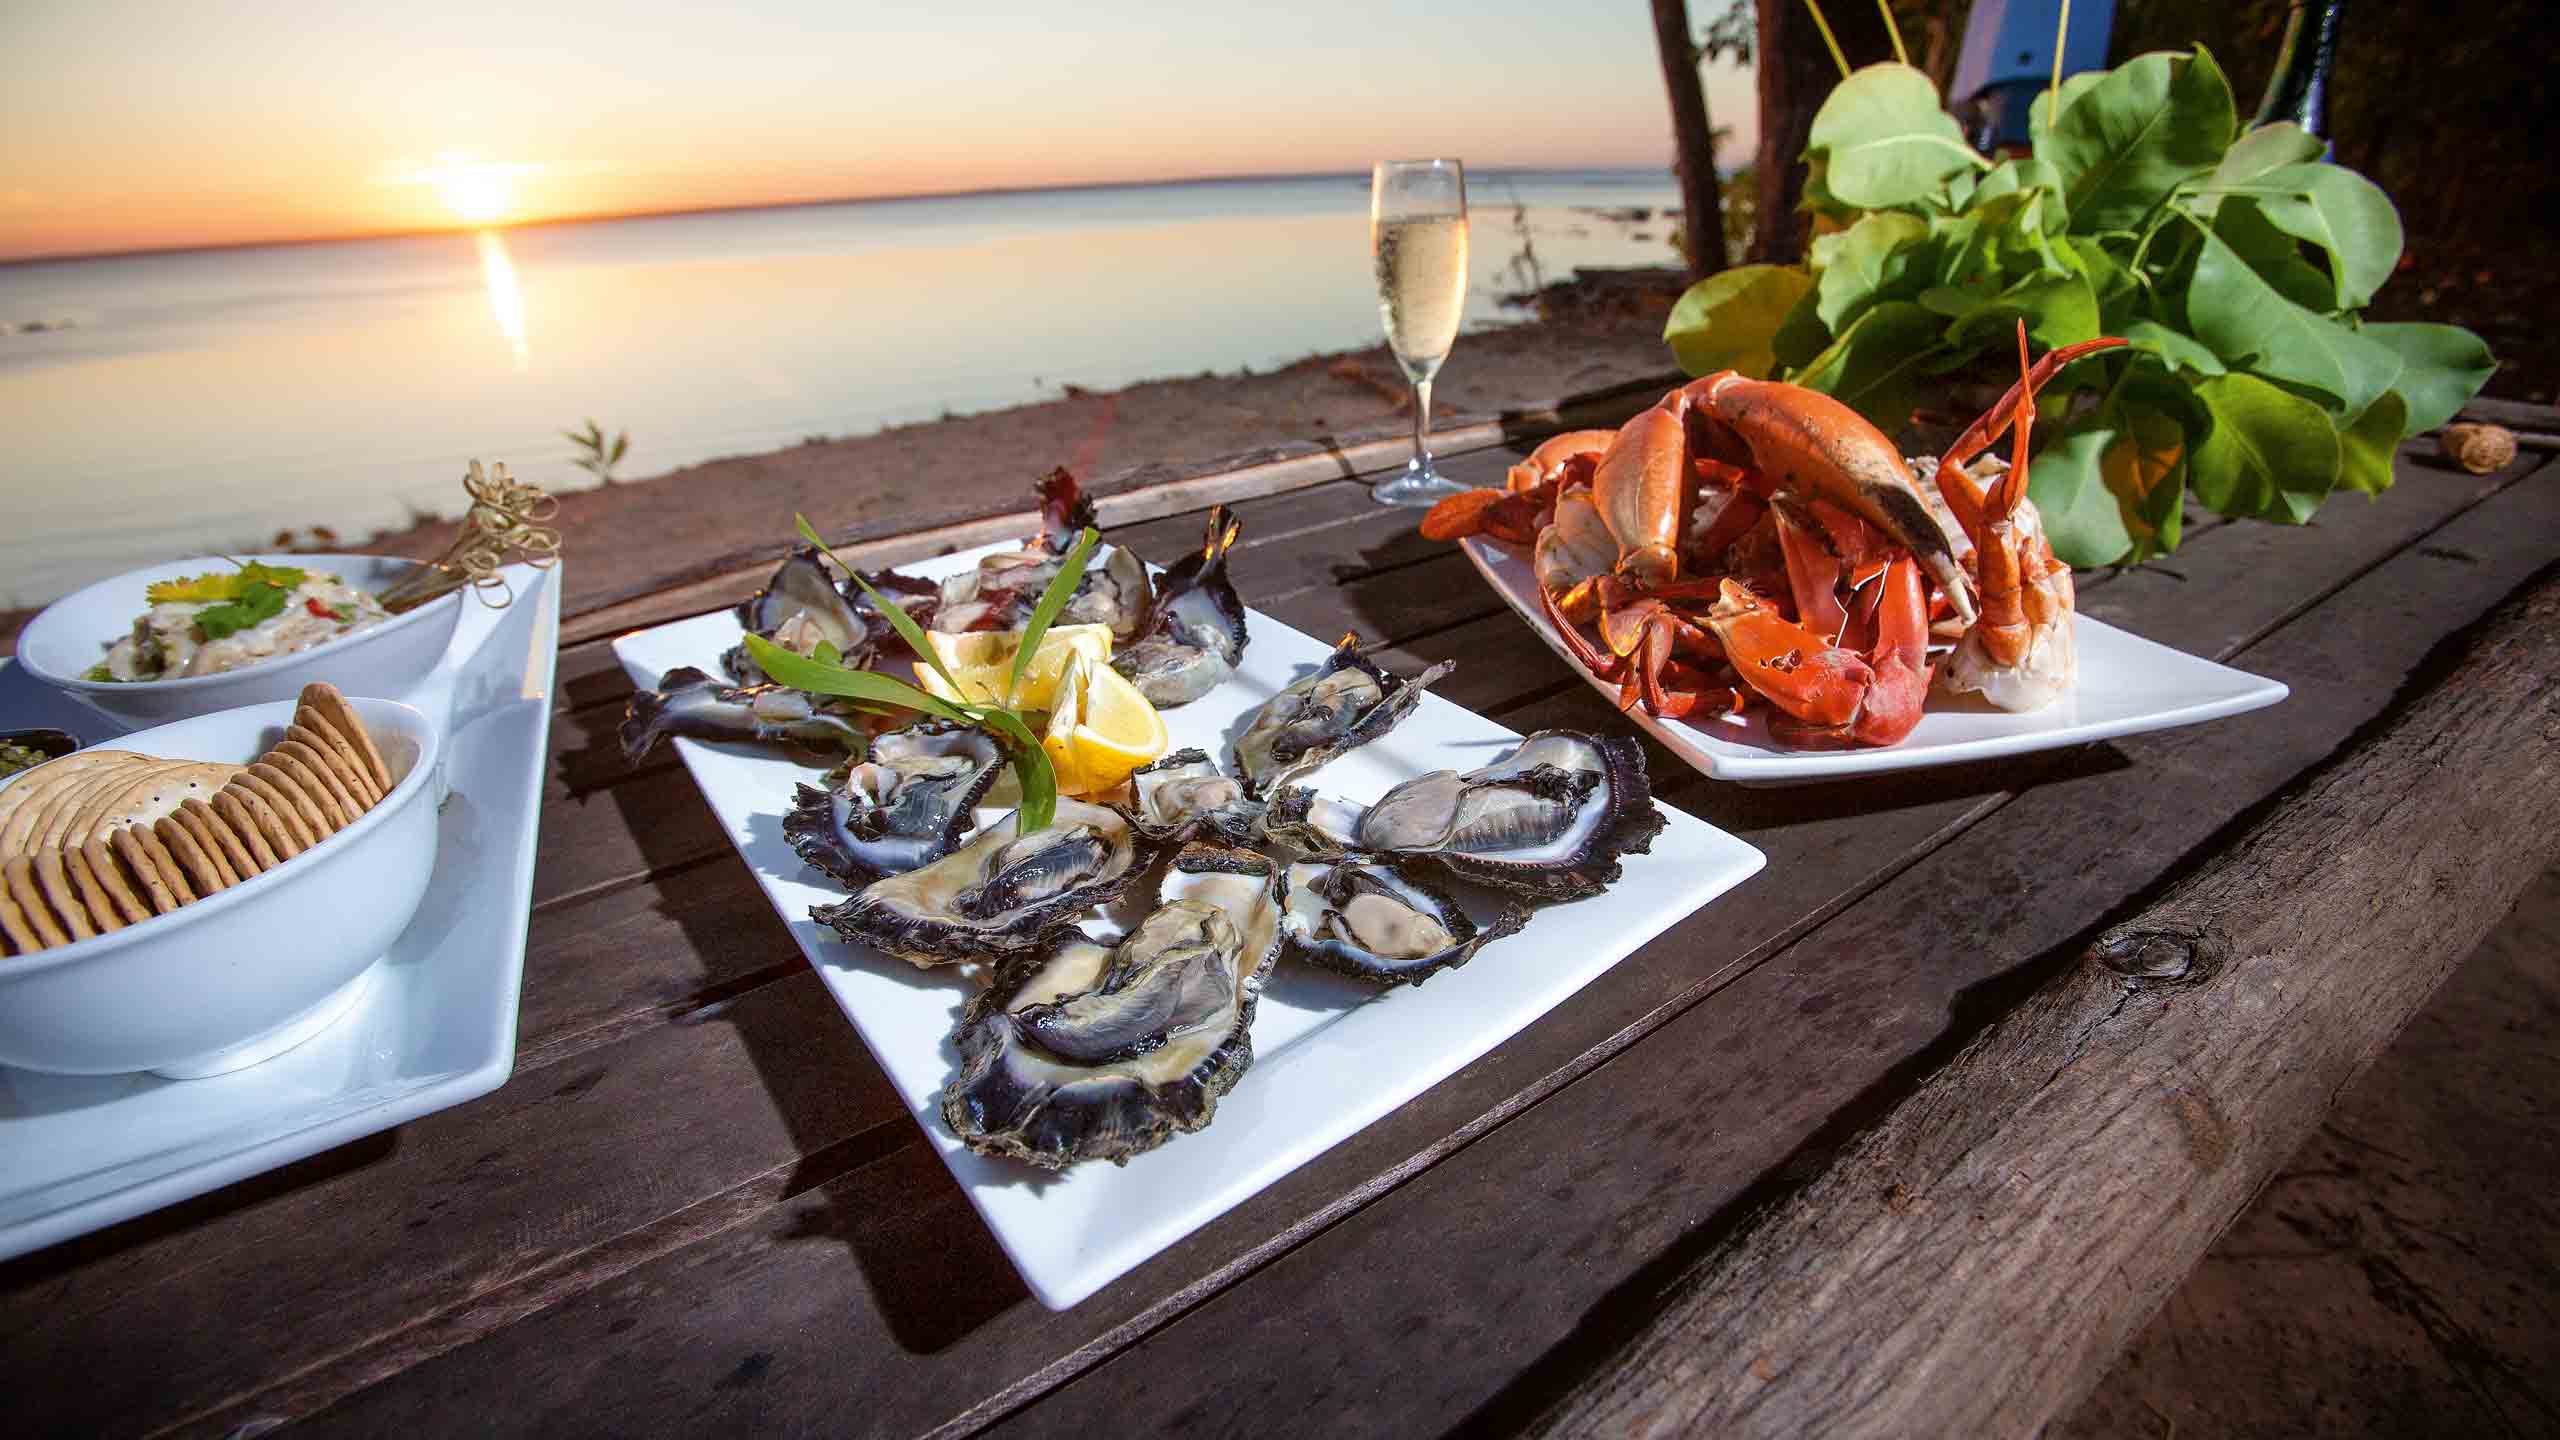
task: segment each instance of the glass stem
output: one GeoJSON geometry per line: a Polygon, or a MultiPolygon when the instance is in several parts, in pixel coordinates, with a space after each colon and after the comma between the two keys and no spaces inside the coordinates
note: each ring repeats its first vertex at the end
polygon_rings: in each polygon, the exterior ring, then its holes
{"type": "Polygon", "coordinates": [[[1414,463],[1420,473],[1427,475],[1434,474],[1428,442],[1432,381],[1426,379],[1413,382],[1413,441],[1414,463]]]}

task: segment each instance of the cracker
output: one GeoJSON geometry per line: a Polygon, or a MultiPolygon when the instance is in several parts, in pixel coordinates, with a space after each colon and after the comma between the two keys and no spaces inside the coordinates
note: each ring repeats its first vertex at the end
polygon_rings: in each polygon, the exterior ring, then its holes
{"type": "Polygon", "coordinates": [[[344,827],[345,820],[333,801],[320,791],[316,780],[306,776],[298,762],[271,752],[250,768],[252,772],[263,776],[294,805],[317,839],[326,839],[344,827]]]}
{"type": "Polygon", "coordinates": [[[166,914],[193,900],[193,893],[180,894],[184,881],[173,858],[160,851],[147,832],[134,826],[115,830],[110,842],[115,852],[139,883],[155,914],[166,914]]]}
{"type": "Polygon", "coordinates": [[[212,798],[211,807],[219,817],[225,820],[262,869],[270,869],[301,852],[279,820],[265,815],[265,802],[236,781],[212,798]]]}
{"type": "Polygon", "coordinates": [[[92,764],[57,770],[69,760],[90,758],[84,751],[26,772],[26,776],[0,792],[0,797],[14,797],[15,802],[0,830],[0,856],[30,853],[36,846],[31,842],[37,826],[67,793],[86,788],[108,774],[158,762],[127,752],[112,752],[97,756],[92,764]]]}
{"type": "Polygon", "coordinates": [[[317,713],[307,716],[298,711],[295,723],[285,731],[285,739],[305,743],[331,764],[332,771],[364,808],[369,809],[384,798],[382,790],[375,784],[369,769],[350,744],[318,721],[317,713]]]}
{"type": "Polygon", "coordinates": [[[193,836],[171,819],[165,817],[145,829],[177,862],[185,873],[191,887],[199,897],[215,894],[237,880],[226,882],[220,870],[197,844],[193,836]]]}
{"type": "Polygon", "coordinates": [[[304,688],[300,697],[301,705],[311,710],[349,743],[362,758],[378,789],[387,794],[393,787],[393,781],[384,759],[368,734],[362,721],[344,695],[326,682],[313,682],[304,688]]]}
{"type": "Polygon", "coordinates": [[[209,796],[227,783],[240,767],[196,762],[171,762],[101,791],[94,791],[53,844],[79,844],[126,825],[150,826],[173,812],[187,799],[209,796]]]}
{"type": "Polygon", "coordinates": [[[353,795],[326,759],[301,741],[288,739],[270,750],[266,758],[269,762],[300,766],[296,773],[326,810],[330,810],[342,829],[369,808],[353,795]]]}
{"type": "MultiPolygon", "coordinates": [[[[235,787],[242,787],[243,799],[253,794],[266,808],[261,812],[262,818],[272,818],[282,832],[293,844],[293,855],[309,848],[320,838],[306,821],[299,804],[280,789],[264,766],[253,766],[233,781],[235,787]]],[[[316,812],[309,818],[317,819],[316,812]]]]}
{"type": "Polygon", "coordinates": [[[237,878],[246,879],[261,873],[269,866],[261,863],[227,821],[203,800],[191,798],[182,803],[174,817],[196,834],[200,844],[222,861],[237,878]]]}
{"type": "MultiPolygon", "coordinates": [[[[60,864],[88,909],[92,920],[101,933],[113,933],[129,923],[128,912],[123,907],[132,897],[119,900],[99,879],[93,869],[94,862],[84,848],[71,848],[54,855],[37,858],[40,877],[49,861],[60,864]]],[[[135,902],[130,913],[130,919],[144,918],[147,914],[135,902]]]]}
{"type": "Polygon", "coordinates": [[[97,771],[57,791],[54,797],[39,804],[37,815],[30,822],[23,854],[61,847],[71,835],[75,822],[104,798],[135,782],[183,766],[189,762],[151,760],[135,765],[97,771]]]}
{"type": "Polygon", "coordinates": [[[99,931],[91,925],[91,908],[86,897],[76,888],[68,871],[63,853],[48,850],[33,858],[34,880],[49,905],[78,939],[90,938],[99,931]]]}
{"type": "Polygon", "coordinates": [[[0,870],[0,880],[23,914],[41,945],[47,948],[68,944],[71,940],[45,900],[33,876],[31,861],[23,856],[8,861],[0,870]]]}
{"type": "Polygon", "coordinates": [[[13,955],[31,954],[43,948],[19,907],[7,895],[4,888],[0,888],[0,936],[6,939],[8,952],[13,955]]]}
{"type": "Polygon", "coordinates": [[[62,780],[99,767],[146,761],[149,757],[126,751],[92,749],[57,758],[23,772],[5,784],[0,784],[0,853],[6,853],[8,822],[22,805],[45,793],[62,780]]]}
{"type": "Polygon", "coordinates": [[[108,841],[92,839],[68,857],[76,875],[85,869],[89,878],[107,897],[111,905],[127,923],[138,923],[151,917],[153,910],[127,881],[125,869],[108,841]]]}

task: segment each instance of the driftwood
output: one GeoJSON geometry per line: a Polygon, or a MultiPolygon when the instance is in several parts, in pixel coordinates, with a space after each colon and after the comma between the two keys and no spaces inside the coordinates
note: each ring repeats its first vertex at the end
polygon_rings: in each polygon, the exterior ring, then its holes
{"type": "Polygon", "coordinates": [[[2560,581],[2549,571],[2476,631],[2449,675],[2396,709],[2129,922],[2116,927],[1829,1162],[1808,1186],[1764,1212],[1671,1284],[1655,1314],[1612,1360],[1539,1418],[1542,1435],[2028,1435],[2079,1398],[2331,1105],[2556,856],[2550,818],[2560,787],[2560,581]]]}

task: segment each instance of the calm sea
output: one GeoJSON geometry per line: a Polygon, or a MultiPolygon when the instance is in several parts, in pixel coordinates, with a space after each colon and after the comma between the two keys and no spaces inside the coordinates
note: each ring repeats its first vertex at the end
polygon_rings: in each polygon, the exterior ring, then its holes
{"type": "MultiPolygon", "coordinates": [[[[561,432],[589,417],[633,437],[620,477],[641,478],[699,461],[1053,397],[1068,383],[1091,388],[1286,361],[1377,341],[1380,324],[1367,273],[1365,175],[920,198],[557,225],[485,233],[0,265],[0,465],[12,522],[0,531],[0,605],[39,604],[96,577],[174,555],[261,544],[280,529],[323,525],[355,537],[453,507],[465,461],[482,456],[557,490],[586,483],[561,432]]],[[[1474,174],[1471,328],[1510,322],[1499,296],[1525,288],[1518,257],[1525,233],[1550,279],[1579,266],[1668,262],[1673,186],[1660,172],[1474,174]],[[1623,223],[1598,212],[1654,207],[1650,223],[1623,223]]]]}

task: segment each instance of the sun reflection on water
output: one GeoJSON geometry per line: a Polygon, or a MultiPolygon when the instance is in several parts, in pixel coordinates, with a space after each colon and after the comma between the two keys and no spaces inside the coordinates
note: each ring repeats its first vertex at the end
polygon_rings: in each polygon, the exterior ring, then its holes
{"type": "Polygon", "coordinates": [[[529,367],[529,345],[523,297],[516,272],[502,236],[496,231],[483,229],[476,236],[490,307],[498,329],[510,345],[516,371],[523,374],[529,367]]]}

